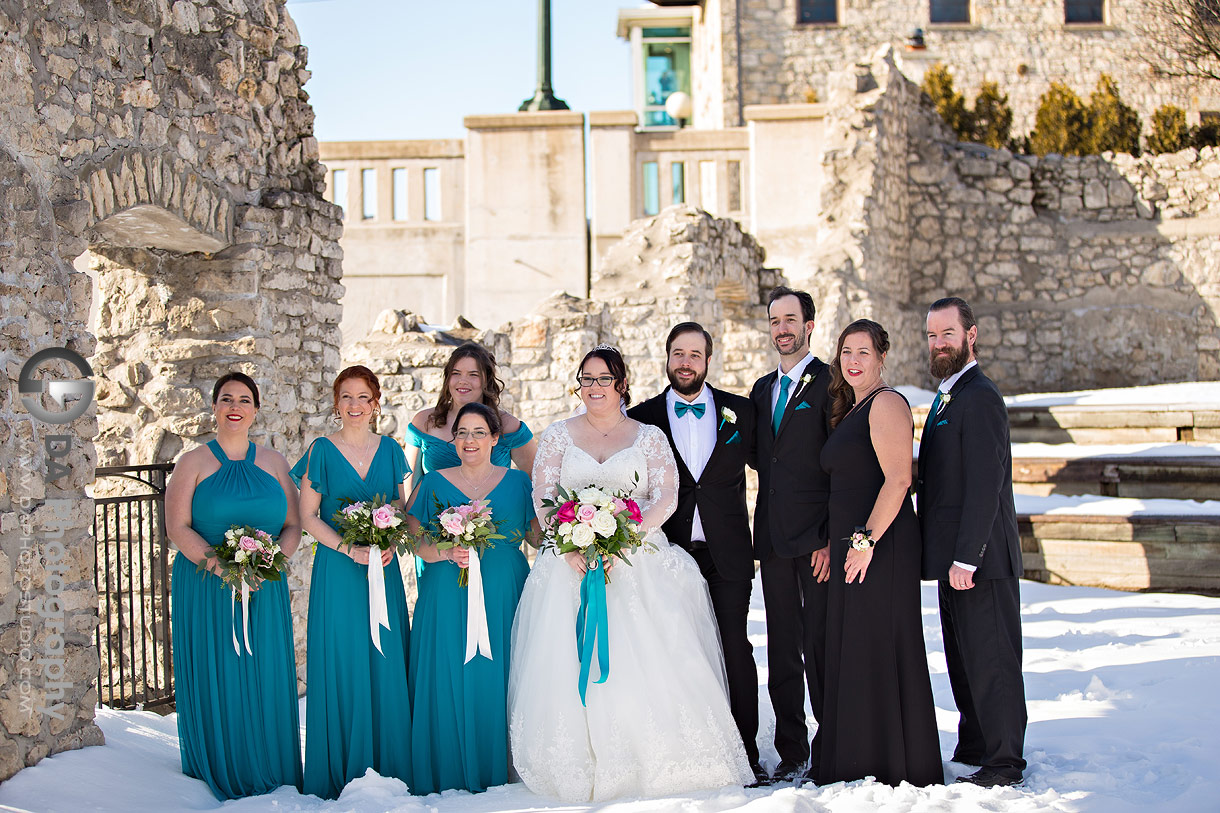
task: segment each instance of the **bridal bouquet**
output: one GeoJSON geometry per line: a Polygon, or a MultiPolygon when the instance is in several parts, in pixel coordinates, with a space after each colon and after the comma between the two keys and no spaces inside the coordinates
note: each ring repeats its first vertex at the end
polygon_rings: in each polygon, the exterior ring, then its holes
{"type": "Polygon", "coordinates": [[[412,541],[401,512],[378,495],[371,500],[352,502],[335,513],[333,519],[341,537],[342,545],[348,547],[361,545],[370,547],[368,564],[370,638],[381,653],[380,627],[390,630],[384,571],[380,555],[373,554],[372,547],[382,551],[392,550],[399,554],[410,552],[412,541]]]}
{"type": "Polygon", "coordinates": [[[352,502],[342,508],[333,515],[333,521],[338,526],[343,545],[348,547],[359,545],[375,547],[383,551],[392,549],[400,555],[411,551],[411,538],[407,530],[402,513],[379,495],[372,500],[352,502]]]}
{"type": "MultiPolygon", "coordinates": [[[[654,547],[643,541],[639,533],[642,516],[638,503],[627,496],[591,485],[580,490],[570,491],[559,485],[555,497],[542,500],[542,505],[548,509],[545,517],[547,529],[544,545],[554,550],[557,555],[580,551],[591,569],[597,569],[603,556],[615,556],[630,565],[627,553],[642,547],[654,547]]],[[[607,574],[604,582],[611,582],[607,574]]]]}
{"type": "MultiPolygon", "coordinates": [[[[274,536],[265,531],[244,525],[233,525],[225,532],[222,543],[209,548],[209,554],[217,559],[222,571],[219,578],[230,587],[234,601],[238,601],[239,589],[243,623],[243,636],[246,652],[253,655],[249,640],[249,605],[250,595],[264,580],[279,581],[287,565],[287,559],[274,536]]],[[[234,650],[240,656],[241,652],[235,630],[231,630],[234,650]]],[[[206,559],[197,566],[203,570],[206,559]]]]}
{"type": "MultiPolygon", "coordinates": [[[[481,557],[483,551],[492,546],[492,540],[505,539],[503,535],[497,533],[492,517],[490,502],[485,500],[476,500],[456,506],[444,506],[434,495],[434,503],[436,515],[436,526],[441,530],[437,533],[428,535],[439,551],[457,547],[465,547],[471,550],[475,557],[481,557]]],[[[468,567],[459,575],[459,586],[468,587],[468,567]]]]}

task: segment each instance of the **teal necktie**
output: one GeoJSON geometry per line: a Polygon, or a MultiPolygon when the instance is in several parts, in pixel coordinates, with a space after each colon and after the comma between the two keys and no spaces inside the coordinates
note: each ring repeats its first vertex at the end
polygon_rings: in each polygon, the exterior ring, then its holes
{"type": "Polygon", "coordinates": [[[938,390],[935,398],[930,408],[921,437],[925,439],[929,437],[934,428],[937,414],[942,401],[942,392],[938,390]]]}
{"type": "Polygon", "coordinates": [[[702,403],[692,404],[680,400],[675,402],[674,407],[676,416],[680,418],[684,416],[687,412],[693,413],[696,419],[702,418],[706,410],[706,405],[702,403]]]}
{"type": "Polygon", "coordinates": [[[791,385],[791,379],[786,375],[781,376],[779,396],[774,409],[772,420],[773,430],[773,434],[778,434],[778,430],[788,401],[789,389],[791,385]]]}

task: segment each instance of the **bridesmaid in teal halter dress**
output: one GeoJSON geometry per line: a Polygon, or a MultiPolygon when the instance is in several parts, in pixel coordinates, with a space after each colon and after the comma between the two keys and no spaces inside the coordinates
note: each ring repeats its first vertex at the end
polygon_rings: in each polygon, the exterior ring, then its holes
{"type": "Polygon", "coordinates": [[[419,795],[457,788],[477,792],[509,782],[508,762],[507,691],[511,633],[516,608],[529,568],[519,544],[525,539],[536,545],[538,525],[534,514],[530,478],[523,472],[492,464],[492,454],[499,441],[501,425],[497,413],[483,404],[469,403],[460,409],[455,423],[456,452],[461,456],[461,465],[430,472],[423,477],[413,497],[408,523],[414,533],[422,525],[435,534],[437,508],[461,505],[475,499],[489,500],[497,532],[505,537],[483,552],[480,562],[491,659],[478,652],[466,663],[469,588],[459,586],[458,577],[472,555],[465,547],[439,550],[433,545],[422,546],[417,555],[430,563],[420,579],[411,656],[410,683],[415,717],[412,731],[413,791],[419,795]]]}
{"type": "Polygon", "coordinates": [[[331,517],[348,501],[393,500],[400,506],[405,503],[404,483],[410,472],[400,446],[392,439],[370,431],[370,421],[379,411],[380,386],[375,375],[362,365],[343,369],[334,383],[334,414],[343,426],[337,434],[316,440],[291,472],[301,485],[301,508],[303,527],[318,541],[312,575],[308,619],[305,772],[304,792],[328,799],[336,798],[347,783],[362,776],[370,767],[382,776],[395,777],[410,785],[410,711],[407,677],[409,631],[405,592],[397,556],[391,550],[381,554],[390,629],[378,626],[380,652],[371,637],[368,568],[370,548],[344,547],[331,517]]]}
{"type": "Polygon", "coordinates": [[[250,597],[249,643],[252,654],[245,652],[245,633],[241,630],[241,607],[218,575],[217,561],[208,554],[232,525],[249,525],[278,537],[284,553],[290,558],[301,542],[297,496],[283,455],[249,441],[249,430],[261,402],[255,381],[240,373],[229,373],[218,380],[212,393],[218,438],[181,456],[166,488],[167,533],[177,549],[171,577],[171,616],[176,704],[182,771],[205,782],[220,801],[269,792],[282,785],[302,786],[296,673],[291,613],[286,579],[262,583],[250,597]],[[234,633],[242,644],[240,655],[233,647],[234,633]]]}

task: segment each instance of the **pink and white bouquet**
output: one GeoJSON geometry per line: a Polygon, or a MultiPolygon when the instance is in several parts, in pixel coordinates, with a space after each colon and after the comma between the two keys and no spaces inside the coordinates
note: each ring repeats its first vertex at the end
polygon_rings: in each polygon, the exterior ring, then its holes
{"type": "MultiPolygon", "coordinates": [[[[571,492],[559,485],[555,497],[542,500],[542,504],[548,509],[545,518],[544,547],[550,548],[557,554],[580,552],[592,568],[604,556],[614,556],[630,565],[627,553],[643,547],[655,547],[644,541],[638,532],[642,521],[642,513],[637,503],[625,495],[591,485],[571,492]]],[[[606,574],[606,584],[611,581],[606,574]]]]}
{"type": "MultiPolygon", "coordinates": [[[[469,548],[475,556],[481,556],[483,551],[492,546],[492,540],[505,539],[503,535],[498,533],[492,517],[490,501],[476,500],[454,506],[444,506],[434,497],[437,533],[427,534],[439,551],[457,547],[469,548]]],[[[463,568],[459,577],[459,586],[468,587],[468,568],[463,568]]]]}
{"type": "Polygon", "coordinates": [[[411,551],[411,541],[402,512],[377,495],[373,500],[352,502],[335,513],[333,519],[339,530],[343,545],[348,546],[361,545],[375,547],[383,551],[392,549],[400,555],[411,551]]]}
{"type": "MultiPolygon", "coordinates": [[[[220,577],[225,584],[236,590],[244,585],[249,590],[256,590],[263,580],[278,581],[287,565],[287,558],[282,551],[275,537],[265,531],[248,526],[234,525],[224,533],[223,543],[210,547],[210,556],[217,558],[222,571],[220,577]]],[[[201,571],[206,563],[206,559],[198,565],[201,571]]]]}

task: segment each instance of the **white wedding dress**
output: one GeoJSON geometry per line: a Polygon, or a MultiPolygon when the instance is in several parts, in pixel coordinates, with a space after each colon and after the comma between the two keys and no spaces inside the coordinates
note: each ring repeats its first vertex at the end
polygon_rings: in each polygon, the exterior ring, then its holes
{"type": "Polygon", "coordinates": [[[564,559],[547,550],[540,553],[524,588],[513,627],[509,691],[510,733],[514,769],[533,792],[571,802],[600,801],[624,796],[649,797],[749,783],[754,780],[730,709],[718,633],[707,588],[697,565],[684,550],[669,545],[660,527],[677,505],[676,463],[665,435],[655,427],[641,424],[634,443],[600,463],[573,442],[565,421],[554,424],[542,434],[533,473],[535,508],[542,517],[541,499],[555,495],[556,482],[571,490],[594,485],[632,495],[643,512],[642,535],[658,549],[629,554],[631,565],[616,560],[606,587],[610,669],[606,683],[594,683],[599,672],[595,661],[583,707],[578,692],[579,665],[575,629],[581,578],[564,559]]]}

